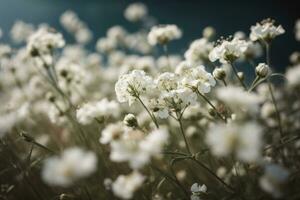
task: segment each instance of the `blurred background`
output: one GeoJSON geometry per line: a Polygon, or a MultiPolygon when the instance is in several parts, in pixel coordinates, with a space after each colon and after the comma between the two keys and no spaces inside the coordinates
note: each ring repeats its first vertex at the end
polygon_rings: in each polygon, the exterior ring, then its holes
{"type": "MultiPolygon", "coordinates": [[[[227,36],[234,33],[239,30],[249,34],[250,26],[263,19],[269,17],[274,19],[285,28],[286,34],[277,38],[272,47],[271,55],[273,64],[278,71],[283,71],[285,67],[289,64],[288,58],[290,54],[296,50],[300,51],[299,44],[295,40],[294,31],[294,27],[296,19],[300,18],[300,10],[299,1],[285,0],[253,0],[249,1],[235,0],[228,1],[214,0],[145,0],[141,1],[148,6],[150,15],[156,18],[157,22],[163,24],[172,23],[176,24],[182,29],[184,34],[182,39],[172,43],[169,51],[182,53],[187,49],[190,42],[195,39],[201,37],[202,29],[209,25],[214,27],[217,30],[218,36],[227,36]]],[[[0,26],[4,33],[0,43],[6,43],[10,40],[8,32],[15,21],[19,19],[37,25],[41,23],[46,22],[60,31],[63,31],[59,23],[59,16],[66,10],[70,9],[76,12],[82,20],[86,22],[91,30],[94,32],[94,38],[88,47],[92,50],[97,39],[105,35],[107,28],[118,24],[123,26],[130,31],[136,31],[137,25],[131,24],[124,19],[123,12],[127,5],[137,1],[125,0],[0,0],[0,26]]],[[[65,35],[67,40],[71,40],[67,33],[65,35]]]]}

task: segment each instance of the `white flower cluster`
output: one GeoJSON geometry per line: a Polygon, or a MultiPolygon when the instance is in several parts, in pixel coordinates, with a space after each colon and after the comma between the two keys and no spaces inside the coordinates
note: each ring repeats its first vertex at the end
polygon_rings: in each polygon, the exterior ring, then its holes
{"type": "Polygon", "coordinates": [[[181,30],[175,25],[158,25],[160,26],[155,26],[151,28],[151,30],[148,35],[148,40],[149,44],[154,45],[159,44],[164,45],[173,40],[181,38],[182,34],[181,30]]]}
{"type": "Polygon", "coordinates": [[[91,123],[95,120],[98,120],[102,118],[103,117],[110,117],[108,116],[118,117],[119,113],[119,104],[116,103],[118,102],[113,101],[109,101],[105,98],[100,101],[96,102],[90,102],[83,105],[77,110],[76,114],[78,121],[82,124],[86,125],[91,123]]]}
{"type": "Polygon", "coordinates": [[[45,167],[43,169],[42,173],[42,177],[47,183],[52,185],[67,186],[71,185],[75,181],[81,178],[86,177],[93,173],[97,169],[96,164],[97,166],[97,159],[96,155],[92,152],[87,152],[77,147],[75,148],[66,149],[60,157],[56,156],[48,158],[44,163],[45,167]]]}

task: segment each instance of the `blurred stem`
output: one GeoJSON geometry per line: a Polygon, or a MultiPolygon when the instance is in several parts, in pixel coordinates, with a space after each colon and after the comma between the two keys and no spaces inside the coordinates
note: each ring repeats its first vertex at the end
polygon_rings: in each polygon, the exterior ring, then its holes
{"type": "Polygon", "coordinates": [[[217,180],[221,183],[230,191],[234,193],[235,193],[235,192],[234,188],[233,188],[224,181],[219,177],[210,169],[204,164],[198,160],[194,157],[190,157],[188,158],[195,162],[201,167],[204,169],[217,180]]]}
{"type": "Polygon", "coordinates": [[[217,109],[210,101],[205,95],[201,94],[199,90],[198,89],[197,87],[196,92],[196,93],[206,101],[215,111],[218,117],[226,123],[227,122],[226,118],[222,118],[224,117],[219,113],[217,109]]]}
{"type": "Polygon", "coordinates": [[[242,79],[238,76],[238,72],[236,67],[233,62],[230,62],[230,66],[231,66],[236,77],[239,81],[241,85],[242,85],[245,90],[247,90],[247,88],[245,84],[242,79]]]}
{"type": "Polygon", "coordinates": [[[185,135],[184,129],[183,128],[182,119],[182,115],[178,114],[178,112],[176,112],[176,119],[178,122],[180,126],[180,130],[182,135],[183,136],[186,148],[189,155],[192,155],[189,145],[187,141],[187,139],[185,135]]]}
{"type": "MultiPolygon", "coordinates": [[[[281,118],[278,107],[277,102],[275,98],[274,93],[272,88],[272,84],[269,78],[268,77],[267,82],[270,93],[272,101],[273,104],[275,109],[276,115],[277,120],[279,129],[280,135],[283,136],[283,132],[281,118]]],[[[270,54],[270,43],[266,42],[265,41],[266,53],[266,58],[267,64],[270,68],[271,67],[270,54]]]]}
{"type": "Polygon", "coordinates": [[[169,69],[170,67],[171,69],[171,65],[170,61],[168,48],[167,44],[164,44],[163,47],[165,55],[167,59],[169,69]]]}

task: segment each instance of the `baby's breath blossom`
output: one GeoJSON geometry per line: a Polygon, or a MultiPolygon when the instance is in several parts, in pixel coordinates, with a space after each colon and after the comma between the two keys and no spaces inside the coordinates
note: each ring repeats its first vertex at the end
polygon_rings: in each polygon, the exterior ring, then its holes
{"type": "Polygon", "coordinates": [[[285,33],[285,31],[281,25],[277,26],[274,25],[274,20],[268,19],[266,19],[259,23],[256,23],[256,25],[251,27],[250,39],[253,41],[262,40],[268,42],[275,38],[275,37],[284,33],[285,33]]]}
{"type": "Polygon", "coordinates": [[[123,127],[122,123],[114,123],[106,126],[102,131],[100,139],[99,138],[100,143],[104,144],[108,144],[114,140],[119,140],[125,131],[124,126],[123,127]]]}
{"type": "Polygon", "coordinates": [[[118,140],[112,140],[111,144],[111,152],[110,157],[112,161],[117,162],[121,162],[128,161],[131,168],[134,169],[138,169],[142,167],[150,161],[151,157],[155,157],[161,152],[162,148],[168,139],[168,133],[166,129],[160,129],[150,132],[146,137],[141,131],[137,130],[128,130],[123,134],[121,136],[118,140]]]}
{"type": "Polygon", "coordinates": [[[96,50],[100,52],[107,53],[109,53],[114,50],[117,46],[117,44],[115,40],[111,38],[101,38],[97,41],[96,46],[96,50]]]}
{"type": "Polygon", "coordinates": [[[261,156],[262,140],[262,129],[257,123],[253,122],[249,122],[244,124],[236,124],[232,123],[226,124],[216,124],[210,127],[208,131],[206,136],[206,140],[207,144],[211,147],[213,154],[217,156],[228,156],[232,154],[236,155],[239,160],[247,162],[252,162],[259,161],[261,156]]]}
{"type": "Polygon", "coordinates": [[[118,101],[122,103],[125,102],[129,102],[129,106],[130,105],[135,101],[137,97],[146,93],[150,91],[153,86],[153,82],[151,77],[146,75],[145,71],[139,70],[134,70],[127,74],[121,75],[119,79],[115,85],[115,90],[117,97],[118,101]]]}
{"type": "Polygon", "coordinates": [[[207,188],[205,184],[202,185],[202,186],[197,183],[194,183],[191,187],[191,193],[192,191],[191,200],[201,200],[200,195],[202,194],[200,193],[205,193],[207,192],[207,188]]]}
{"type": "Polygon", "coordinates": [[[154,45],[159,44],[164,45],[173,40],[181,38],[182,34],[181,30],[175,25],[158,25],[160,26],[155,26],[151,28],[151,30],[148,35],[148,40],[149,44],[154,45]]]}
{"type": "Polygon", "coordinates": [[[118,26],[114,26],[108,29],[107,34],[107,38],[109,38],[117,42],[123,42],[125,39],[126,33],[127,35],[126,31],[123,27],[116,25],[118,26]]]}
{"type": "Polygon", "coordinates": [[[55,30],[43,27],[41,27],[34,33],[30,36],[28,41],[27,48],[28,53],[33,56],[36,56],[40,54],[50,54],[52,50],[52,49],[59,48],[63,47],[65,44],[62,34],[55,32],[55,30]]]}
{"type": "Polygon", "coordinates": [[[232,111],[239,115],[244,113],[248,113],[253,114],[257,113],[259,108],[259,104],[262,100],[261,97],[254,93],[247,93],[249,92],[243,90],[242,88],[233,86],[228,86],[226,87],[219,88],[216,90],[216,94],[218,98],[218,99],[225,103],[225,105],[229,107],[232,111]]]}
{"type": "Polygon", "coordinates": [[[77,42],[81,44],[85,44],[91,40],[92,38],[92,32],[84,22],[80,20],[76,13],[71,10],[67,10],[61,15],[60,20],[61,25],[70,33],[74,34],[74,36],[77,42]]]}
{"type": "Polygon", "coordinates": [[[270,71],[270,69],[268,65],[264,63],[259,63],[256,67],[255,69],[256,75],[260,77],[260,78],[264,78],[269,75],[270,71]]]}
{"type": "Polygon", "coordinates": [[[297,41],[300,41],[300,19],[298,19],[295,24],[295,37],[297,41]]]}
{"type": "Polygon", "coordinates": [[[24,22],[19,20],[15,22],[10,32],[11,37],[13,40],[13,41],[17,43],[26,42],[27,40],[34,31],[35,30],[33,25],[28,23],[27,23],[24,22]]]}
{"type": "Polygon", "coordinates": [[[213,44],[209,42],[206,38],[202,38],[192,42],[189,48],[185,53],[184,56],[186,60],[192,63],[201,64],[206,63],[204,62],[208,61],[208,56],[210,52],[213,48],[213,44]]]}
{"type": "Polygon", "coordinates": [[[114,194],[115,195],[123,199],[131,199],[133,196],[135,191],[141,186],[145,179],[145,177],[137,171],[133,171],[133,172],[127,175],[122,175],[118,176],[116,180],[112,183],[112,190],[114,194]]]}
{"type": "Polygon", "coordinates": [[[142,3],[132,3],[134,4],[130,4],[126,9],[124,13],[125,18],[129,21],[134,22],[139,21],[146,17],[148,12],[147,7],[142,3]]]}
{"type": "Polygon", "coordinates": [[[88,152],[81,149],[77,147],[67,149],[63,152],[61,156],[54,156],[46,159],[42,172],[42,177],[45,182],[51,185],[62,186],[66,187],[71,185],[77,180],[88,176],[96,170],[97,159],[96,155],[92,152],[88,152]]]}
{"type": "Polygon", "coordinates": [[[202,32],[203,37],[207,39],[211,39],[215,36],[216,32],[216,31],[212,26],[208,26],[204,28],[202,32]]]}
{"type": "Polygon", "coordinates": [[[199,90],[202,94],[205,94],[210,92],[212,87],[216,86],[216,82],[213,76],[204,69],[206,68],[202,65],[199,66],[191,68],[187,68],[184,73],[186,73],[185,74],[182,79],[182,84],[187,87],[190,88],[195,88],[199,90]]]}
{"type": "Polygon", "coordinates": [[[297,66],[294,66],[288,69],[286,73],[286,77],[288,81],[288,86],[293,87],[299,87],[300,83],[300,65],[295,65],[297,66]]]}
{"type": "Polygon", "coordinates": [[[211,62],[214,62],[218,60],[222,63],[229,63],[234,61],[239,58],[243,56],[246,51],[248,47],[248,43],[244,40],[241,40],[237,38],[233,38],[232,40],[225,40],[223,41],[218,45],[212,49],[212,50],[209,54],[209,58],[211,62]]]}
{"type": "Polygon", "coordinates": [[[112,116],[117,117],[119,114],[119,104],[115,101],[109,101],[105,98],[101,100],[100,101],[87,103],[83,105],[77,110],[76,115],[79,122],[80,123],[86,125],[91,123],[95,120],[100,119],[103,117],[107,117],[112,116]]]}

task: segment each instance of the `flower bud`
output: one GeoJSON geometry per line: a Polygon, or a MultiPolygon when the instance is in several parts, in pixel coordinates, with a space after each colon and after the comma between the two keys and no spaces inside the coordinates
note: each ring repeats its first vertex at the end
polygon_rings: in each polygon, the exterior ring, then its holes
{"type": "Polygon", "coordinates": [[[262,78],[266,77],[269,73],[270,69],[269,66],[264,63],[260,63],[255,69],[257,76],[261,77],[262,78]]]}
{"type": "Polygon", "coordinates": [[[138,123],[136,118],[135,115],[131,114],[127,114],[124,118],[123,122],[126,126],[131,127],[138,127],[138,123]]]}
{"type": "Polygon", "coordinates": [[[240,80],[243,81],[244,79],[244,73],[242,72],[238,72],[237,74],[240,80]]]}
{"type": "Polygon", "coordinates": [[[216,31],[215,30],[213,27],[209,26],[208,26],[204,28],[202,34],[204,38],[210,39],[215,36],[216,31]]]}
{"type": "Polygon", "coordinates": [[[226,73],[224,69],[222,68],[216,68],[213,72],[213,76],[218,80],[224,80],[225,76],[226,78],[226,73]]]}

